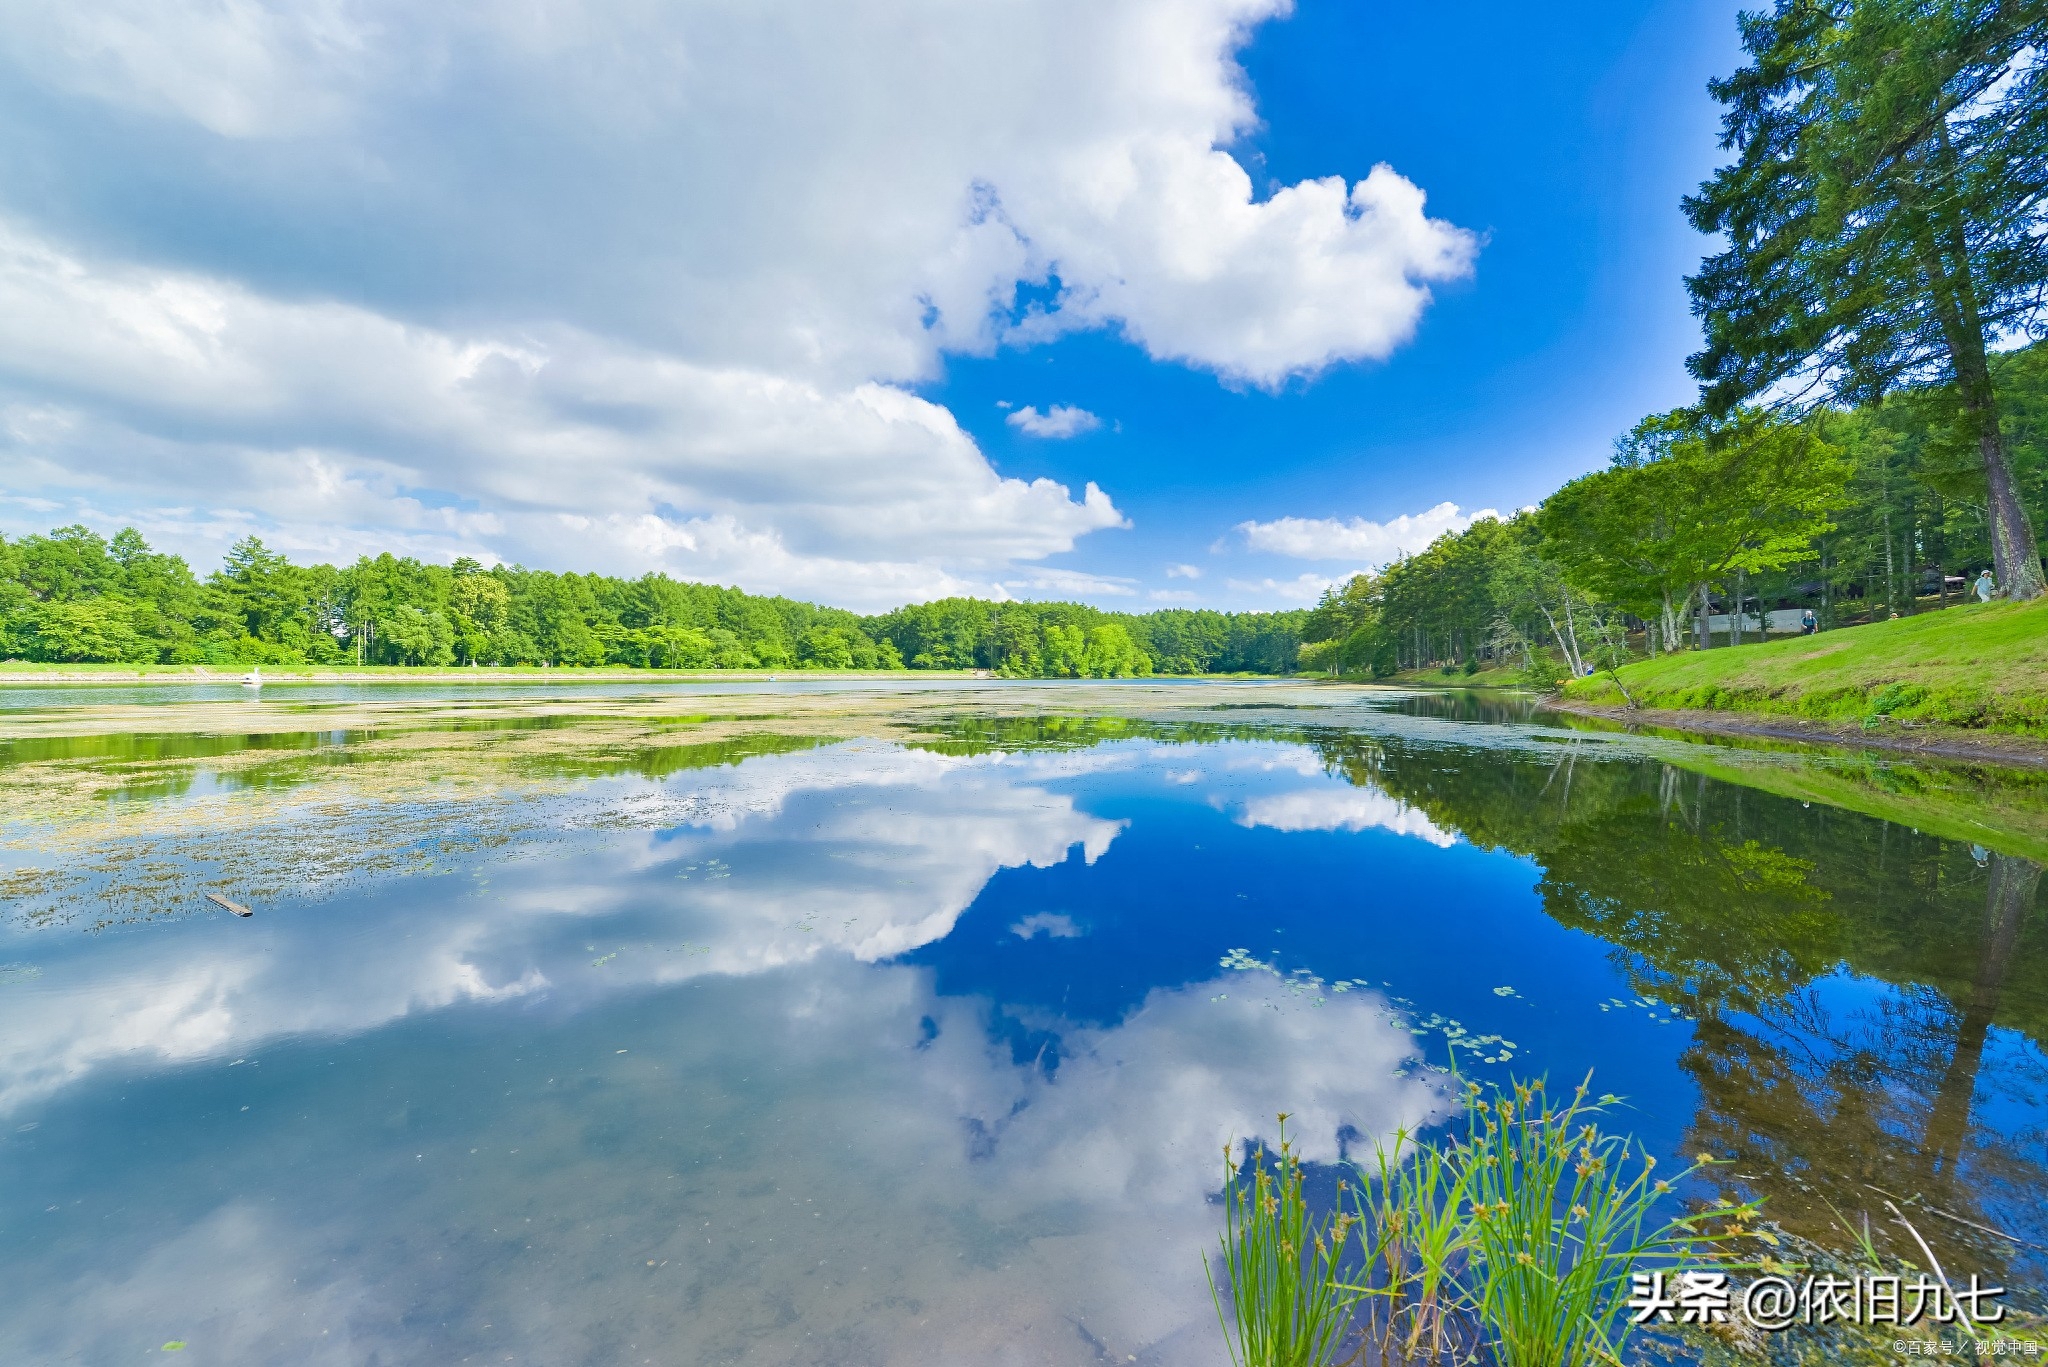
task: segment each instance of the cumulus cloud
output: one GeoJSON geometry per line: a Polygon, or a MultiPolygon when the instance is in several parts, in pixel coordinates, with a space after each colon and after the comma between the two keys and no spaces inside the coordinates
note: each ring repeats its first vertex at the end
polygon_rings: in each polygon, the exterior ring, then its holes
{"type": "MultiPolygon", "coordinates": [[[[1389,169],[1304,181],[1261,197],[1225,147],[1257,120],[1235,53],[1286,0],[1058,0],[1010,8],[899,0],[851,9],[804,0],[613,7],[306,1],[224,8],[199,0],[93,6],[27,0],[0,33],[0,128],[39,175],[0,190],[0,424],[15,493],[159,525],[195,553],[251,527],[309,553],[377,546],[617,569],[658,568],[862,604],[975,590],[1121,520],[1107,493],[1000,477],[947,411],[910,393],[944,358],[1091,328],[1115,329],[1153,356],[1266,387],[1346,361],[1382,357],[1413,332],[1433,284],[1467,270],[1474,239],[1426,214],[1421,190],[1389,169]]],[[[1076,425],[1086,414],[1054,406],[1038,422],[1076,425]]]]}
{"type": "Polygon", "coordinates": [[[1200,568],[1191,564],[1177,563],[1166,566],[1166,573],[1168,578],[1186,578],[1192,580],[1202,578],[1202,572],[1200,568]]]}
{"type": "Polygon", "coordinates": [[[1268,577],[1257,580],[1229,579],[1226,584],[1234,592],[1255,595],[1262,598],[1276,598],[1289,603],[1313,603],[1329,588],[1345,580],[1350,576],[1329,577],[1306,572],[1289,581],[1268,577]]]}
{"type": "Polygon", "coordinates": [[[1004,421],[1033,437],[1052,439],[1070,438],[1098,429],[1102,422],[1097,415],[1079,407],[1055,404],[1042,413],[1033,406],[1026,406],[1010,413],[1004,421]]]}
{"type": "MultiPolygon", "coordinates": [[[[957,572],[1069,550],[1078,535],[1125,520],[1094,484],[1075,500],[1064,485],[998,477],[948,411],[895,387],[871,383],[837,390],[758,371],[701,366],[562,329],[506,340],[409,328],[351,305],[282,303],[217,279],[97,266],[0,227],[0,370],[70,391],[68,422],[40,414],[48,433],[35,448],[85,476],[99,499],[148,490],[166,502],[211,494],[259,508],[291,529],[379,522],[419,541],[540,560],[565,539],[604,569],[658,565],[705,577],[739,577],[884,602],[968,587],[957,572]],[[144,434],[97,414],[151,411],[180,438],[144,434]],[[577,468],[602,470],[604,479],[563,479],[577,468]],[[319,445],[279,444],[319,432],[319,445]]],[[[244,528],[256,517],[215,510],[213,517],[244,528]]]]}
{"type": "Polygon", "coordinates": [[[1381,523],[1354,516],[1351,520],[1285,517],[1269,522],[1247,521],[1237,525],[1251,549],[1302,559],[1345,559],[1361,561],[1376,569],[1403,554],[1418,553],[1443,533],[1461,531],[1478,520],[1501,516],[1492,508],[1467,513],[1448,500],[1420,513],[1402,515],[1381,523]]]}
{"type": "Polygon", "coordinates": [[[1471,235],[1425,215],[1423,191],[1382,163],[1354,186],[1335,176],[1283,188],[1265,201],[1254,201],[1250,177],[1229,155],[1183,142],[1122,152],[1093,168],[1091,198],[1111,209],[1086,237],[1068,240],[1061,268],[1082,267],[1055,314],[1045,316],[1046,329],[1113,322],[1155,358],[1185,361],[1258,386],[1274,389],[1291,376],[1319,371],[1340,360],[1382,359],[1410,337],[1430,296],[1425,282],[1458,278],[1467,272],[1477,244],[1471,235]]]}

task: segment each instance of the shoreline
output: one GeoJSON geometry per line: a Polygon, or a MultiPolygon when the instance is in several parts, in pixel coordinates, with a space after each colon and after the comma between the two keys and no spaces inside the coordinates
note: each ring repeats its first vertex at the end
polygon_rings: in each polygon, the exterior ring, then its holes
{"type": "Polygon", "coordinates": [[[2006,733],[1973,732],[1953,728],[1921,726],[1888,720],[1878,728],[1866,730],[1856,723],[1830,723],[1791,717],[1694,709],[1629,708],[1547,698],[1540,703],[1541,710],[1618,723],[1629,729],[1644,727],[1736,738],[1765,739],[1881,751],[1892,754],[1995,763],[2007,766],[2048,768],[2048,740],[2006,733]]]}
{"type": "MultiPolygon", "coordinates": [[[[986,671],[962,670],[824,670],[804,669],[660,670],[619,667],[561,668],[365,667],[360,669],[305,666],[266,671],[261,681],[266,685],[402,684],[415,683],[535,684],[606,683],[631,680],[653,682],[779,681],[793,679],[888,680],[915,677],[967,680],[990,677],[986,671]]],[[[144,668],[87,666],[73,669],[53,668],[46,672],[0,667],[0,688],[75,685],[178,685],[211,686],[240,684],[250,667],[156,666],[144,668]]]]}

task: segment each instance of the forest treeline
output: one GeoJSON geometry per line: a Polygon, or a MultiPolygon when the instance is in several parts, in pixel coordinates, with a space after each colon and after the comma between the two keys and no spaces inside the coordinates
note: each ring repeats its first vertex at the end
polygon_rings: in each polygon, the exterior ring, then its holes
{"type": "Polygon", "coordinates": [[[251,537],[236,544],[220,568],[201,579],[181,557],[153,550],[132,527],[107,539],[81,525],[0,542],[0,658],[35,661],[208,664],[632,666],[658,668],[986,669],[1012,677],[1126,677],[1156,673],[1283,672],[1292,668],[1306,612],[1240,613],[1177,609],[1141,614],[1107,612],[1080,604],[941,600],[874,616],[650,574],[637,579],[484,566],[467,558],[445,567],[385,554],[346,566],[298,565],[251,537]]]}
{"type": "MultiPolygon", "coordinates": [[[[1404,669],[1508,662],[1538,677],[1611,663],[1625,654],[1755,639],[1772,609],[1811,609],[1820,630],[1947,605],[1967,594],[1974,575],[1994,565],[1982,464],[1957,428],[1952,393],[1923,385],[1857,408],[1823,408],[1792,418],[1739,409],[1717,424],[1688,409],[1648,418],[1616,441],[1609,466],[1565,485],[1534,509],[1446,534],[1422,552],[1329,589],[1303,628],[1302,667],[1388,677],[1404,669]]],[[[2036,527],[2048,518],[2048,343],[1991,358],[2002,433],[2020,502],[2036,527]]]]}

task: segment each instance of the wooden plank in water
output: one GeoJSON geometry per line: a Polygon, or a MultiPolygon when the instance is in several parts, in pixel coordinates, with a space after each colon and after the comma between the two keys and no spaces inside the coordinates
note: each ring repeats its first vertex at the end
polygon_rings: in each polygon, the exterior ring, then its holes
{"type": "Polygon", "coordinates": [[[206,898],[240,917],[250,917],[254,914],[250,909],[216,893],[209,892],[205,894],[206,898]]]}

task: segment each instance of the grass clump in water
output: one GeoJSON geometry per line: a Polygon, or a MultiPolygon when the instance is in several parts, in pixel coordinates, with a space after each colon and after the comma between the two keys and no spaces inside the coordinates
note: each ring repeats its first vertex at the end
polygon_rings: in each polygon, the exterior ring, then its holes
{"type": "Polygon", "coordinates": [[[1223,1270],[1233,1313],[1226,1317],[1214,1269],[1209,1270],[1210,1286],[1235,1367],[1320,1367],[1333,1361],[1342,1344],[1358,1291],[1345,1285],[1339,1271],[1356,1216],[1342,1211],[1318,1221],[1311,1216],[1305,1194],[1303,1167],[1286,1136],[1287,1113],[1281,1113],[1279,1150],[1272,1163],[1263,1149],[1253,1151],[1238,1165],[1226,1148],[1225,1231],[1222,1237],[1223,1270]]]}
{"type": "Polygon", "coordinates": [[[1754,1205],[1724,1205],[1668,1217],[1660,1209],[1675,1183],[1712,1160],[1706,1158],[1665,1180],[1633,1139],[1601,1130],[1602,1103],[1588,1100],[1585,1082],[1559,1104],[1539,1080],[1490,1089],[1467,1083],[1464,1131],[1436,1143],[1417,1143],[1403,1131],[1339,1185],[1341,1211],[1319,1222],[1309,1213],[1300,1159],[1284,1141],[1273,1173],[1260,1157],[1230,1168],[1222,1262],[1233,1314],[1217,1306],[1238,1367],[1329,1367],[1340,1362],[1392,1364],[1491,1361],[1510,1367],[1563,1367],[1620,1361],[1634,1327],[1629,1305],[1634,1276],[1647,1271],[1732,1271],[1720,1249],[1754,1213],[1754,1205]]]}

